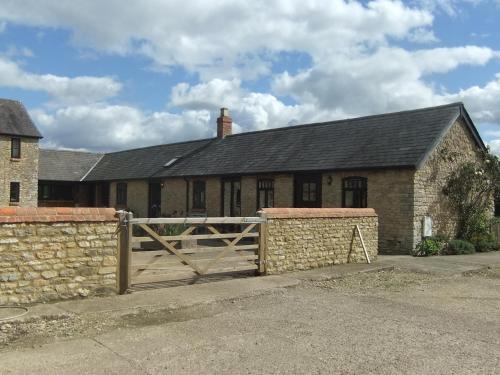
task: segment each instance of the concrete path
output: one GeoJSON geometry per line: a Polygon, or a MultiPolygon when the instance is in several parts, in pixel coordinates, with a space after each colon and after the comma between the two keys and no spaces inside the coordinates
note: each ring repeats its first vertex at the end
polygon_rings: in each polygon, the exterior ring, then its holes
{"type": "Polygon", "coordinates": [[[258,295],[273,290],[297,285],[299,280],[292,278],[277,276],[260,277],[230,280],[203,284],[156,289],[137,292],[129,294],[67,301],[49,304],[42,304],[31,307],[28,314],[23,317],[23,321],[38,316],[55,315],[69,313],[80,314],[106,312],[120,312],[124,314],[129,313],[135,310],[149,308],[176,309],[189,307],[199,304],[206,304],[233,299],[243,298],[258,295]]]}
{"type": "MultiPolygon", "coordinates": [[[[437,266],[443,260],[430,258],[424,261],[427,268],[432,263],[435,270],[443,269],[445,273],[435,274],[392,272],[362,272],[359,277],[301,282],[291,276],[248,279],[138,293],[128,296],[57,304],[63,311],[97,311],[102,300],[106,311],[148,304],[168,306],[167,296],[182,305],[179,291],[200,303],[176,312],[161,310],[154,312],[143,311],[121,317],[122,326],[96,334],[88,333],[75,337],[50,339],[40,346],[34,342],[17,349],[0,352],[0,374],[282,374],[443,374],[500,374],[500,279],[498,274],[466,276],[449,275],[447,266],[437,266]],[[234,297],[238,295],[249,297],[208,303],[217,299],[234,297]]],[[[415,258],[382,258],[379,262],[394,261],[404,264],[415,258]]],[[[481,265],[488,257],[481,257],[464,261],[481,265]]],[[[309,273],[312,278],[322,274],[329,278],[328,269],[309,273]]],[[[100,320],[111,313],[103,311],[100,320]]],[[[345,267],[339,266],[330,276],[345,267]]]]}
{"type": "Polygon", "coordinates": [[[275,289],[284,288],[298,285],[301,281],[308,280],[319,281],[323,280],[338,279],[357,273],[375,272],[397,268],[417,272],[447,275],[478,271],[491,266],[500,266],[500,251],[490,253],[455,256],[417,257],[407,256],[379,256],[377,260],[371,264],[354,264],[338,265],[319,269],[289,273],[277,276],[270,276],[229,280],[211,283],[141,291],[126,295],[77,300],[48,304],[41,304],[31,307],[28,314],[22,319],[29,319],[34,317],[70,313],[78,314],[117,311],[125,313],[142,308],[154,308],[158,307],[174,309],[183,308],[205,303],[205,304],[263,294],[275,289]]]}

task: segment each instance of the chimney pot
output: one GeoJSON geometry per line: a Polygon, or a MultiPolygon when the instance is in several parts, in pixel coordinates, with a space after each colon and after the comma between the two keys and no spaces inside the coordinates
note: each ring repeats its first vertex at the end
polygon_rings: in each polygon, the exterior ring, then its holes
{"type": "Polygon", "coordinates": [[[220,111],[220,116],[217,120],[217,138],[222,139],[226,137],[227,135],[231,135],[232,133],[232,120],[230,116],[229,117],[229,112],[228,108],[221,108],[220,111]]]}

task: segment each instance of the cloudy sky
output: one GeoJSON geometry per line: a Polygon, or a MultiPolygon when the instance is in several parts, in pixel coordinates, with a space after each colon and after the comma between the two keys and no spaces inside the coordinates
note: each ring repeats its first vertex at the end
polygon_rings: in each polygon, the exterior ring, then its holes
{"type": "Polygon", "coordinates": [[[107,151],[214,136],[218,107],[229,107],[237,131],[247,131],[422,107],[457,101],[463,101],[485,140],[497,154],[500,150],[500,0],[420,0],[404,1],[284,0],[280,1],[132,0],[0,0],[0,97],[17,99],[23,102],[43,134],[45,147],[107,151]]]}

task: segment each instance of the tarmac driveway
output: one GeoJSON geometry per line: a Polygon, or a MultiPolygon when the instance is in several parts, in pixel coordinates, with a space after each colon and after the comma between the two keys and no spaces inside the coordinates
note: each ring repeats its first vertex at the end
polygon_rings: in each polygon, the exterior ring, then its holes
{"type": "Polygon", "coordinates": [[[398,270],[356,274],[340,279],[306,278],[293,287],[277,287],[254,295],[177,309],[145,308],[126,313],[112,312],[90,313],[69,318],[65,323],[71,335],[67,338],[57,327],[62,324],[47,319],[45,333],[31,336],[28,329],[24,337],[14,341],[0,353],[1,374],[49,373],[54,374],[254,374],[294,373],[299,374],[500,374],[500,267],[493,268],[461,274],[452,273],[428,274],[398,270]]]}

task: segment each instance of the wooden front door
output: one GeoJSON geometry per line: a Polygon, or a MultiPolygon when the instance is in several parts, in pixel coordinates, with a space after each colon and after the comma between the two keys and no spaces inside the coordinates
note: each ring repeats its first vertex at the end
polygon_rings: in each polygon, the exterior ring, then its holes
{"type": "Polygon", "coordinates": [[[241,216],[241,182],[240,178],[231,178],[229,179],[222,179],[221,181],[222,189],[221,193],[222,209],[222,216],[225,217],[231,216],[229,217],[241,216]]]}
{"type": "Polygon", "coordinates": [[[321,186],[322,178],[321,174],[312,173],[310,174],[299,174],[295,175],[294,180],[294,207],[298,207],[300,208],[305,207],[318,208],[322,207],[322,201],[321,197],[322,191],[321,186]]]}

